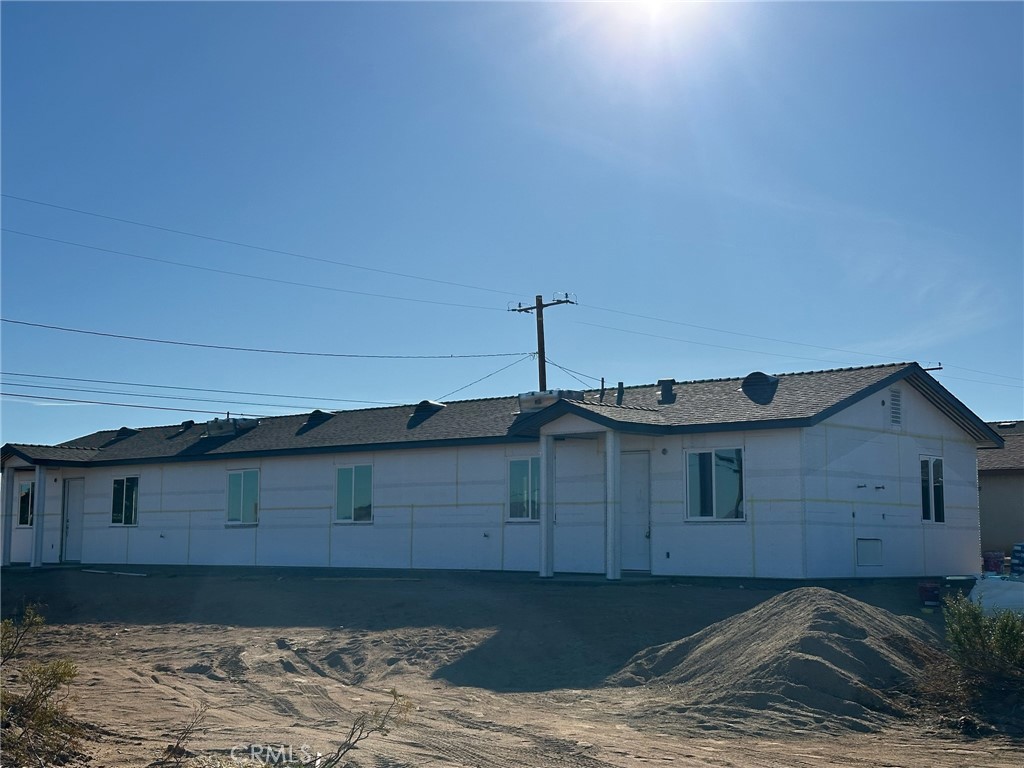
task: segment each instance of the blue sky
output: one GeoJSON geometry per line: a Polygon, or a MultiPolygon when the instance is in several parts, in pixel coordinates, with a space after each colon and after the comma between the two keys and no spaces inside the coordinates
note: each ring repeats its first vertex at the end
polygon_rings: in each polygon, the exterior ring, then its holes
{"type": "MultiPolygon", "coordinates": [[[[270,416],[302,410],[505,395],[537,389],[534,318],[506,311],[509,304],[569,291],[580,303],[545,312],[548,358],[548,386],[557,387],[742,376],[910,360],[945,367],[935,377],[986,420],[1024,418],[1024,5],[1019,3],[565,4],[555,3],[2,3],[2,315],[12,321],[202,344],[353,355],[509,355],[425,360],[276,355],[159,344],[2,323],[4,393],[270,416]]],[[[166,424],[210,415],[9,396],[2,398],[2,441],[52,443],[104,428],[166,424]]]]}

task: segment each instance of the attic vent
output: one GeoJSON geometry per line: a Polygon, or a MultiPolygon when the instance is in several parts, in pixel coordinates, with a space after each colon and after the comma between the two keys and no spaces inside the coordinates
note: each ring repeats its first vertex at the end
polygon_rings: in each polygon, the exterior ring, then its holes
{"type": "Polygon", "coordinates": [[[120,438],[124,438],[129,437],[138,433],[140,431],[132,428],[125,427],[121,427],[116,433],[116,437],[120,438]]]}
{"type": "Polygon", "coordinates": [[[195,422],[192,420],[186,420],[181,423],[177,431],[168,436],[168,440],[179,436],[190,430],[191,428],[195,426],[195,422]]]}
{"type": "Polygon", "coordinates": [[[306,419],[306,424],[312,425],[321,423],[331,418],[331,415],[318,409],[311,412],[306,419]]]}
{"type": "Polygon", "coordinates": [[[890,418],[890,426],[897,427],[902,426],[902,415],[901,390],[893,388],[889,392],[890,418]]]}
{"type": "Polygon", "coordinates": [[[446,404],[426,399],[419,402],[415,407],[415,414],[423,414],[437,412],[447,407],[446,404]]]}
{"type": "Polygon", "coordinates": [[[674,378],[669,378],[665,379],[661,379],[657,382],[660,389],[659,404],[670,404],[674,402],[676,398],[673,388],[676,383],[674,378]]]}
{"type": "Polygon", "coordinates": [[[747,375],[743,380],[740,389],[750,400],[757,404],[764,405],[770,404],[774,398],[778,385],[779,379],[775,376],[769,375],[759,371],[755,371],[747,375]]]}

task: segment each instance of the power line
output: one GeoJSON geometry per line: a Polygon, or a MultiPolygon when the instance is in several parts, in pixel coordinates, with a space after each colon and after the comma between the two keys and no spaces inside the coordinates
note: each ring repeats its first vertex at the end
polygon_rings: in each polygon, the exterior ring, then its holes
{"type": "Polygon", "coordinates": [[[573,321],[578,324],[593,327],[647,337],[721,349],[744,352],[750,354],[766,355],[790,359],[809,360],[819,363],[828,363],[836,365],[843,365],[844,363],[837,361],[832,361],[786,354],[761,351],[715,344],[671,337],[655,334],[629,330],[615,327],[579,321],[573,321]]]}
{"type": "Polygon", "coordinates": [[[434,305],[495,311],[501,311],[499,308],[450,302],[389,295],[340,288],[318,284],[312,284],[204,266],[106,248],[2,227],[3,232],[105,253],[205,272],[285,285],[367,297],[434,305]]]}
{"type": "Polygon", "coordinates": [[[462,355],[375,355],[348,353],[313,352],[256,348],[179,341],[94,331],[23,321],[7,318],[0,318],[0,322],[57,331],[169,345],[210,349],[295,356],[306,356],[336,358],[417,360],[438,359],[464,359],[509,357],[534,354],[529,352],[506,353],[489,353],[462,355]]]}
{"type": "MultiPolygon", "coordinates": [[[[702,330],[760,340],[846,354],[852,354],[889,361],[895,359],[899,359],[901,355],[886,355],[808,343],[712,327],[703,325],[599,306],[586,304],[579,304],[583,307],[605,312],[636,318],[702,330]]],[[[967,368],[946,363],[946,367],[1016,381],[1024,381],[1019,377],[967,368]]],[[[813,358],[786,356],[794,359],[817,360],[813,358]]],[[[739,349],[731,347],[720,347],[726,349],[739,349]]],[[[765,352],[757,352],[757,354],[773,354],[765,352]]],[[[689,343],[700,344],[700,342],[687,342],[689,343]]],[[[707,343],[706,346],[716,346],[707,343]]]]}
{"type": "Polygon", "coordinates": [[[547,362],[550,364],[566,373],[585,387],[589,389],[590,385],[588,384],[574,372],[556,363],[549,358],[547,358],[547,362]]]}
{"type": "Polygon", "coordinates": [[[133,382],[114,380],[101,380],[85,378],[46,375],[6,371],[0,371],[0,375],[52,380],[151,388],[225,394],[233,394],[266,397],[278,397],[292,399],[379,405],[399,405],[403,403],[391,401],[376,401],[304,395],[292,395],[277,393],[256,392],[157,384],[133,382]]]}
{"type": "Polygon", "coordinates": [[[496,289],[378,268],[262,246],[138,221],[32,199],[4,193],[2,197],[74,213],[190,237],[274,254],[281,255],[353,269],[433,283],[505,295],[519,295],[512,292],[496,289]]]}
{"type": "Polygon", "coordinates": [[[273,408],[311,411],[317,409],[317,405],[287,404],[269,403],[209,398],[192,397],[183,395],[165,395],[106,389],[97,389],[82,387],[71,387],[43,384],[31,384],[20,382],[5,381],[5,385],[26,388],[94,394],[106,394],[139,397],[150,399],[173,400],[234,405],[255,406],[273,408]]]}
{"type": "MultiPolygon", "coordinates": [[[[79,399],[52,397],[37,395],[0,391],[0,397],[16,397],[34,400],[81,404],[88,404],[145,409],[152,410],[220,415],[225,411],[217,411],[196,409],[176,408],[168,406],[158,406],[79,399]]],[[[257,414],[239,413],[238,416],[258,418],[266,414],[257,414]]]]}
{"type": "Polygon", "coordinates": [[[451,395],[464,390],[476,384],[500,373],[520,363],[529,358],[533,357],[533,352],[525,355],[519,359],[493,372],[471,382],[459,388],[437,398],[438,401],[443,401],[451,395]]]}

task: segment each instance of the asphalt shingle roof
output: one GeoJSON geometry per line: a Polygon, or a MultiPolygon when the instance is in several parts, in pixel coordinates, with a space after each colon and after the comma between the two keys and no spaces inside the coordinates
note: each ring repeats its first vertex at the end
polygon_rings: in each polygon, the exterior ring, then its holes
{"type": "Polygon", "coordinates": [[[978,465],[979,471],[1024,471],[1024,421],[1009,421],[1005,422],[990,422],[989,426],[1001,435],[1005,441],[1003,448],[983,448],[978,450],[978,465]]]}
{"type": "Polygon", "coordinates": [[[440,444],[531,441],[543,419],[568,411],[629,431],[710,431],[714,429],[798,426],[823,417],[876,389],[901,378],[924,377],[925,388],[941,390],[939,397],[985,441],[988,428],[912,362],[886,365],[778,375],[774,382],[767,376],[744,389],[742,378],[679,382],[672,387],[673,399],[664,403],[659,385],[625,387],[619,404],[616,389],[584,392],[582,401],[561,400],[541,413],[520,414],[518,396],[448,402],[444,408],[404,406],[262,418],[235,434],[218,435],[204,423],[185,422],[168,426],[100,431],[55,446],[5,445],[4,455],[17,455],[36,464],[101,464],[212,459],[240,456],[294,454],[425,446],[440,444]]]}

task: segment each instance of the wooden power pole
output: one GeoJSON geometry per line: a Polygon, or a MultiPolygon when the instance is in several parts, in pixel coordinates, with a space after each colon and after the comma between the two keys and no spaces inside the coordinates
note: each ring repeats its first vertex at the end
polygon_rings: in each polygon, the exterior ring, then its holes
{"type": "Polygon", "coordinates": [[[523,312],[535,312],[537,331],[537,349],[539,390],[544,392],[547,388],[546,375],[546,364],[543,314],[544,308],[565,304],[575,304],[576,302],[568,298],[569,294],[565,294],[565,298],[559,299],[554,299],[550,302],[544,303],[542,295],[535,296],[535,306],[526,306],[510,307],[508,311],[523,312]]]}

